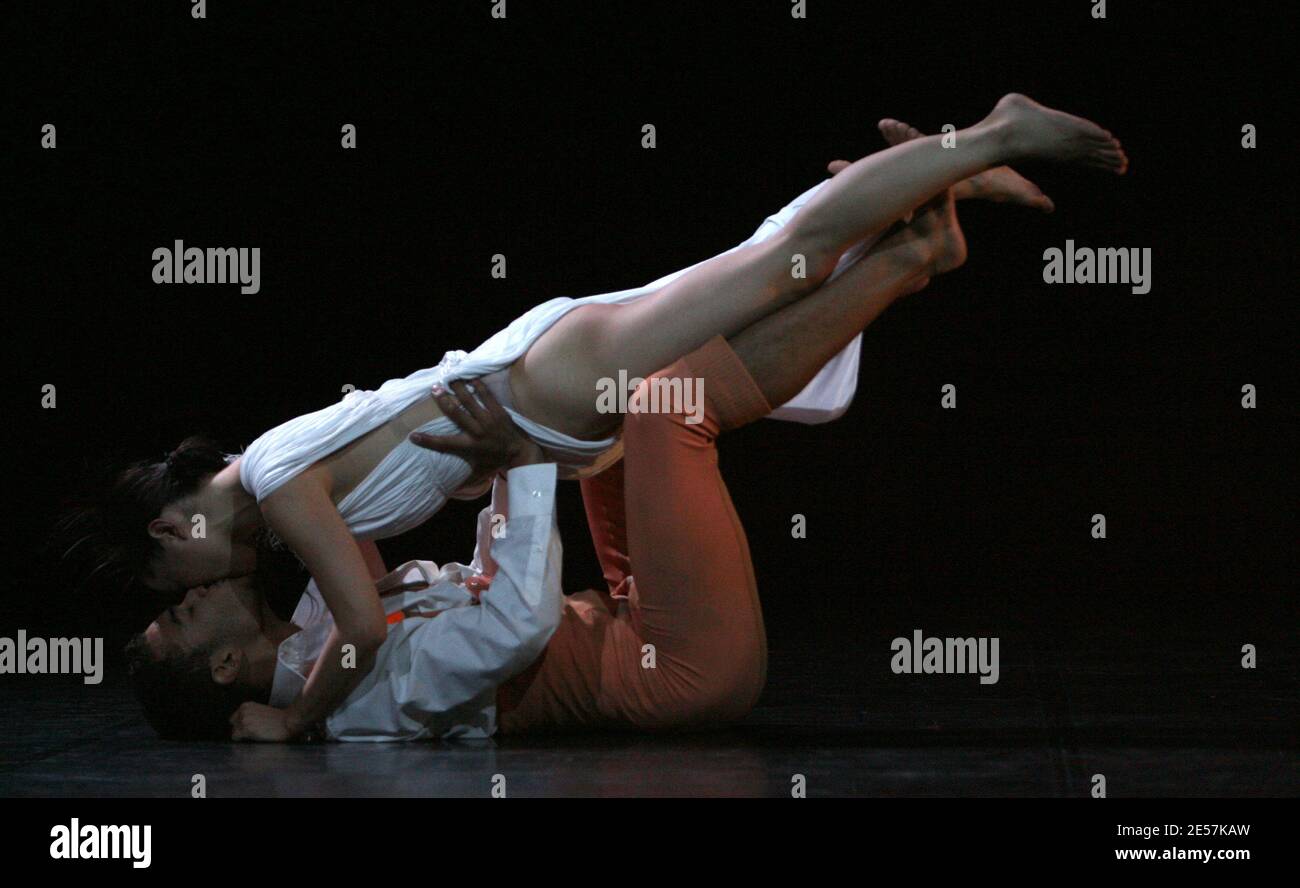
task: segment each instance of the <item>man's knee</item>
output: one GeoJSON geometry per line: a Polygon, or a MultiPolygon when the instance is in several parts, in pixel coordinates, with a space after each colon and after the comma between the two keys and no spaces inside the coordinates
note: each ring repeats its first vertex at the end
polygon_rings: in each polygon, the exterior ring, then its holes
{"type": "Polygon", "coordinates": [[[680,436],[683,430],[699,434],[702,430],[705,407],[702,380],[692,379],[685,362],[679,361],[641,381],[629,394],[623,421],[623,433],[625,441],[634,439],[645,440],[680,436]]]}

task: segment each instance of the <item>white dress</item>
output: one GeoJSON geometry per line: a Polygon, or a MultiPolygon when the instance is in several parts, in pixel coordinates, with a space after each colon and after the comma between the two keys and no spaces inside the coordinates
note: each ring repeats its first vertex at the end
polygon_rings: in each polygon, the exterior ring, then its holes
{"type": "MultiPolygon", "coordinates": [[[[448,351],[435,367],[417,371],[404,378],[390,380],[374,391],[354,390],[332,405],[277,426],[256,439],[241,456],[240,482],[259,502],[307,468],[391,419],[430,391],[435,383],[482,377],[507,369],[542,333],[571,310],[589,303],[625,303],[650,295],[690,270],[694,265],[639,288],[580,298],[560,297],[536,306],[470,352],[448,351]]],[[[470,473],[468,465],[457,457],[422,448],[404,439],[337,506],[351,532],[361,540],[393,537],[423,523],[453,497],[473,496],[486,490],[461,490],[470,473]]],[[[800,393],[769,415],[773,418],[809,423],[832,421],[847,409],[856,390],[861,334],[829,362],[800,393]]],[[[515,423],[542,447],[559,466],[560,477],[577,478],[596,473],[621,457],[618,437],[597,441],[578,440],[530,420],[503,403],[515,423]]],[[[781,228],[825,183],[826,179],[765,220],[751,238],[725,252],[729,253],[765,239],[781,228]]],[[[831,277],[836,277],[863,254],[870,244],[863,241],[844,254],[831,277]]],[[[421,427],[420,431],[437,435],[457,432],[452,420],[441,417],[421,427]]]]}

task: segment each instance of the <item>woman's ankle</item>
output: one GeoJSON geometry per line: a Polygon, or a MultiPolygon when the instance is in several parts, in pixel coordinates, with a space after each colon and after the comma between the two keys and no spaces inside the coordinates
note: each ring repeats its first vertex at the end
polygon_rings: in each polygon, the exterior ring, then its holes
{"type": "Polygon", "coordinates": [[[954,147],[962,149],[975,155],[981,163],[980,172],[1002,165],[1013,159],[1015,140],[1014,124],[1000,115],[991,115],[979,123],[953,134],[955,138],[954,147]]]}

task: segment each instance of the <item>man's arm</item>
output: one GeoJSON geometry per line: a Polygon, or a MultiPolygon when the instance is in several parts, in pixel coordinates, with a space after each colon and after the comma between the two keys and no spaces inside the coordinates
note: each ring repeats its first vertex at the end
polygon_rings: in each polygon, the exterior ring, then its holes
{"type": "Polygon", "coordinates": [[[372,578],[377,581],[387,575],[388,571],[384,563],[381,553],[373,540],[362,541],[358,540],[357,544],[372,578]]]}
{"type": "MultiPolygon", "coordinates": [[[[490,542],[491,557],[498,568],[491,586],[479,596],[479,604],[452,608],[428,619],[409,618],[393,632],[406,632],[405,637],[386,646],[380,656],[391,658],[406,680],[374,682],[327,721],[330,734],[338,739],[387,737],[402,740],[423,729],[440,736],[458,726],[455,719],[446,717],[455,710],[494,691],[502,683],[526,669],[541,654],[560,621],[563,604],[561,585],[562,548],[555,522],[556,465],[549,463],[514,468],[495,483],[505,492],[504,532],[490,542]]],[[[377,669],[389,667],[382,658],[377,669]]]]}
{"type": "Polygon", "coordinates": [[[540,447],[520,431],[485,385],[475,385],[472,390],[464,379],[450,382],[451,392],[440,386],[433,387],[432,395],[445,416],[452,419],[461,430],[459,434],[442,436],[416,432],[409,436],[411,441],[422,447],[457,456],[471,465],[471,479],[482,478],[512,467],[542,462],[544,458],[540,447]]]}
{"type": "MultiPolygon", "coordinates": [[[[497,571],[492,555],[491,541],[500,537],[505,531],[503,524],[506,487],[499,483],[507,469],[546,461],[541,448],[518,428],[487,387],[460,380],[451,383],[451,391],[436,386],[432,393],[444,415],[451,418],[460,429],[460,434],[443,436],[414,433],[409,438],[420,446],[459,457],[471,466],[472,476],[480,478],[496,474],[497,480],[492,489],[492,504],[479,513],[473,568],[489,578],[497,571]]],[[[470,588],[477,593],[483,584],[476,581],[470,588]]]]}

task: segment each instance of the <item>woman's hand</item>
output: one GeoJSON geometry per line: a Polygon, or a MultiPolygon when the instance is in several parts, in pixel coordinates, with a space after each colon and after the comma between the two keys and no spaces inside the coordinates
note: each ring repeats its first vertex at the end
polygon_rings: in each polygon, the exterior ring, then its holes
{"type": "Polygon", "coordinates": [[[540,447],[520,431],[486,386],[478,385],[472,391],[465,381],[450,382],[451,392],[441,387],[434,387],[433,396],[444,414],[452,419],[461,430],[460,434],[444,436],[412,433],[409,438],[417,445],[459,457],[469,463],[472,473],[470,485],[502,470],[545,461],[540,447]]]}
{"type": "Polygon", "coordinates": [[[253,702],[244,702],[231,716],[232,733],[231,740],[247,740],[261,742],[285,742],[293,738],[295,733],[291,728],[287,710],[277,708],[253,702]]]}

